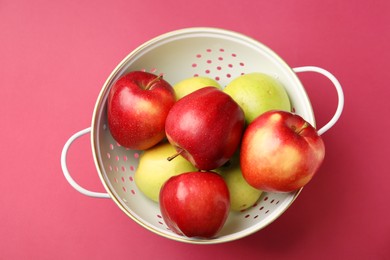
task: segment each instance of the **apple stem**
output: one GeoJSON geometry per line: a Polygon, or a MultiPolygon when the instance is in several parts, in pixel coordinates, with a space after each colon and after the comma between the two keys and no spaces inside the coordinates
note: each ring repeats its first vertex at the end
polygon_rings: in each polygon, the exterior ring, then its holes
{"type": "Polygon", "coordinates": [[[172,160],[181,154],[184,150],[185,149],[179,149],[176,154],[173,155],[168,157],[167,160],[170,161],[172,160]]]}
{"type": "Polygon", "coordinates": [[[302,133],[302,131],[308,127],[309,125],[306,121],[303,126],[297,131],[296,132],[298,135],[302,133]]]}
{"type": "Polygon", "coordinates": [[[149,90],[154,84],[155,83],[160,80],[161,80],[163,76],[161,74],[155,78],[146,85],[145,90],[149,90]]]}

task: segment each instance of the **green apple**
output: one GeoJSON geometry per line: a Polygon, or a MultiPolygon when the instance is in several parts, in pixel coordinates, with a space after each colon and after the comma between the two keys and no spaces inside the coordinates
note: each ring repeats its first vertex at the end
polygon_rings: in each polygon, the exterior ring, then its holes
{"type": "Polygon", "coordinates": [[[206,77],[196,76],[198,77],[191,77],[178,82],[173,87],[175,91],[176,96],[176,100],[178,100],[183,97],[201,88],[209,86],[215,87],[219,89],[223,89],[222,88],[218,82],[213,79],[206,77]]]}
{"type": "Polygon", "coordinates": [[[291,106],[289,97],[283,85],[276,79],[264,73],[254,72],[238,76],[234,79],[225,87],[224,92],[228,94],[240,105],[244,112],[247,125],[264,112],[271,110],[278,110],[291,111],[291,106]]]}
{"type": "Polygon", "coordinates": [[[260,197],[263,191],[254,188],[247,183],[243,176],[240,168],[239,159],[239,155],[237,154],[233,156],[230,162],[230,165],[225,165],[215,170],[224,178],[229,190],[230,195],[231,211],[241,211],[246,209],[254,205],[260,197]]]}
{"type": "Polygon", "coordinates": [[[198,171],[189,161],[180,156],[169,162],[167,158],[173,154],[177,153],[174,147],[169,142],[165,142],[154,146],[146,150],[141,154],[138,167],[136,169],[134,178],[137,186],[141,192],[153,201],[158,202],[160,190],[163,184],[171,177],[185,172],[198,171]]]}

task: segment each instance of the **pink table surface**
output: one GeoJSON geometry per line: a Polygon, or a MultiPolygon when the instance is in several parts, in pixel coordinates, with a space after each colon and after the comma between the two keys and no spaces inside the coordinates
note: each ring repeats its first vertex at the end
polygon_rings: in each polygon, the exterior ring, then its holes
{"type": "MultiPolygon", "coordinates": [[[[390,157],[389,82],[390,2],[386,0],[370,1],[303,1],[202,1],[128,1],[20,1],[2,0],[0,4],[0,105],[1,113],[0,250],[0,259],[247,259],[251,257],[258,259],[390,259],[390,238],[389,167],[390,157]],[[109,199],[99,199],[87,197],[77,192],[66,181],[60,168],[60,154],[65,141],[75,132],[91,125],[93,108],[98,94],[105,80],[117,64],[138,45],[158,35],[169,31],[194,26],[218,27],[239,32],[255,38],[272,48],[292,67],[314,65],[327,69],[339,79],[345,92],[345,108],[338,123],[323,136],[327,150],[325,162],[317,175],[288,210],[273,223],[255,234],[233,242],[206,246],[185,244],[169,240],[148,231],[131,220],[109,199]]],[[[104,191],[93,163],[89,137],[78,139],[69,152],[69,167],[75,179],[83,186],[95,191],[104,191]]],[[[309,74],[299,76],[306,87],[312,101],[318,125],[322,125],[329,120],[336,108],[336,94],[330,82],[321,76],[309,74]]]]}

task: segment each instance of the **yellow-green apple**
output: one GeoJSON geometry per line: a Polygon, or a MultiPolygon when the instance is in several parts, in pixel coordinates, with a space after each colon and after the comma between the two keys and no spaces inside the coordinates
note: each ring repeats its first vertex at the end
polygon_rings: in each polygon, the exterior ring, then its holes
{"type": "Polygon", "coordinates": [[[155,75],[151,73],[140,71],[132,71],[119,78],[113,85],[109,91],[107,109],[108,125],[113,138],[121,145],[130,149],[143,150],[151,147],[165,138],[165,123],[166,117],[170,109],[176,101],[174,91],[171,85],[160,76],[155,75]]]}
{"type": "Polygon", "coordinates": [[[229,195],[229,191],[222,177],[216,173],[212,172],[190,172],[171,177],[161,188],[159,202],[161,212],[163,219],[168,227],[175,233],[189,237],[197,237],[210,238],[215,236],[223,226],[228,216],[230,208],[229,195]]]}
{"type": "Polygon", "coordinates": [[[284,111],[269,111],[264,113],[254,120],[247,128],[243,136],[241,147],[240,158],[241,167],[243,175],[247,182],[254,187],[264,191],[277,192],[290,192],[299,189],[308,183],[317,171],[322,163],[325,155],[325,148],[323,140],[314,127],[299,115],[284,111]]]}
{"type": "Polygon", "coordinates": [[[141,192],[153,201],[158,202],[160,190],[162,186],[170,177],[186,172],[195,171],[196,169],[191,163],[182,157],[177,158],[171,161],[167,161],[167,157],[175,153],[175,149],[169,142],[162,142],[144,151],[140,156],[139,163],[134,175],[135,183],[141,192]]]}
{"type": "Polygon", "coordinates": [[[179,154],[191,162],[197,169],[204,170],[211,170],[219,167],[228,161],[239,146],[245,124],[244,113],[237,103],[228,95],[221,90],[214,87],[206,87],[195,91],[177,101],[168,114],[165,127],[167,139],[175,148],[177,152],[175,156],[168,158],[170,160],[179,154]]]}
{"type": "Polygon", "coordinates": [[[239,152],[233,156],[228,165],[218,168],[218,172],[224,179],[228,187],[230,194],[230,198],[231,210],[236,211],[241,211],[246,209],[254,205],[260,197],[262,193],[262,191],[253,187],[247,183],[242,174],[239,161],[239,152]]]}
{"type": "Polygon", "coordinates": [[[206,77],[196,76],[198,77],[192,77],[184,79],[173,85],[174,91],[175,89],[176,100],[178,100],[183,97],[199,89],[204,87],[209,86],[215,87],[219,89],[223,89],[222,88],[218,82],[212,78],[206,77]]]}
{"type": "Polygon", "coordinates": [[[234,79],[224,88],[224,92],[230,95],[241,107],[244,111],[247,126],[251,122],[258,116],[263,113],[270,110],[278,110],[291,111],[291,106],[289,97],[283,85],[276,79],[264,73],[254,72],[238,76],[234,79]]]}

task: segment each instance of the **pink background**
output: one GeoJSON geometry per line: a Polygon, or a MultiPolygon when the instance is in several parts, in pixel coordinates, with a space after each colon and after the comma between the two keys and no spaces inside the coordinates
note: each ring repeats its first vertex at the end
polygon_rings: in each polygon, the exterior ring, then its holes
{"type": "MultiPolygon", "coordinates": [[[[1,116],[0,246],[0,259],[215,259],[260,258],[267,259],[390,259],[389,156],[390,152],[389,123],[389,82],[390,2],[386,0],[370,1],[308,0],[286,1],[172,1],[131,0],[91,1],[24,1],[2,0],[0,4],[0,102],[1,116]],[[138,45],[160,34],[173,30],[193,26],[219,27],[240,32],[255,38],[272,48],[292,67],[314,65],[327,69],[339,79],[345,92],[345,108],[338,123],[323,136],[327,150],[326,159],[319,173],[284,214],[268,227],[246,238],[224,244],[205,246],[184,244],[166,239],[149,232],[132,221],[109,199],[98,199],[87,197],[77,192],[66,182],[60,167],[60,153],[65,142],[73,133],[90,126],[93,108],[98,94],[105,80],[117,64],[138,45]]],[[[97,174],[92,159],[89,136],[78,140],[70,150],[69,167],[75,179],[83,186],[95,191],[104,191],[97,174]]],[[[299,74],[312,100],[319,127],[327,122],[336,108],[336,94],[329,80],[317,75],[299,74]]]]}

